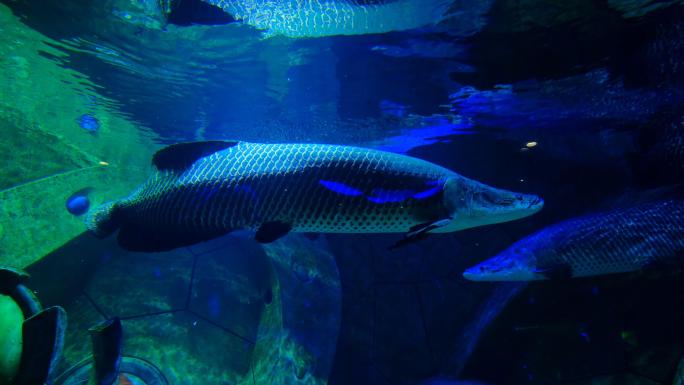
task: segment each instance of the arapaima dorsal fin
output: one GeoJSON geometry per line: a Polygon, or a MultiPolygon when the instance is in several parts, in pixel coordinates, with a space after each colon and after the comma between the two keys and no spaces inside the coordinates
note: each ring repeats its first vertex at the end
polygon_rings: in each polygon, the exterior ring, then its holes
{"type": "Polygon", "coordinates": [[[156,152],[153,157],[152,162],[155,167],[160,170],[182,171],[189,167],[199,159],[217,152],[238,145],[238,141],[217,141],[188,142],[170,145],[156,152]]]}

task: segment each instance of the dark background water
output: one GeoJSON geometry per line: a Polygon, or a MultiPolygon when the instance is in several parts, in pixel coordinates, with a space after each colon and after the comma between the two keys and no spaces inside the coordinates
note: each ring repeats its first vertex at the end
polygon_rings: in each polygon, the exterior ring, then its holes
{"type": "MultiPolygon", "coordinates": [[[[684,179],[684,5],[662,2],[654,9],[607,1],[496,1],[482,16],[482,22],[466,32],[451,25],[378,35],[293,40],[281,37],[265,39],[253,28],[194,9],[185,9],[163,28],[153,28],[137,14],[126,20],[111,2],[105,7],[95,2],[5,2],[32,28],[57,41],[67,56],[53,59],[98,83],[101,94],[118,102],[117,108],[143,127],[156,133],[161,143],[203,139],[235,139],[270,142],[301,141],[367,145],[382,148],[397,145],[402,150],[493,185],[542,195],[547,203],[542,213],[521,221],[434,238],[446,246],[420,245],[390,256],[378,250],[389,238],[361,238],[351,253],[345,237],[329,237],[335,250],[348,259],[339,258],[343,289],[343,327],[331,383],[408,383],[450,371],[450,357],[430,340],[449,331],[445,325],[465,319],[479,293],[491,288],[461,281],[459,268],[486,258],[525,234],[562,219],[607,207],[649,189],[670,186],[684,179]],[[355,307],[366,295],[406,310],[405,319],[421,318],[427,327],[422,335],[393,348],[427,344],[412,357],[356,355],[369,346],[353,345],[368,309],[355,307]],[[452,294],[460,289],[475,294],[467,299],[451,298],[452,310],[440,307],[430,313],[431,323],[423,320],[432,297],[414,293],[425,281],[433,294],[444,284],[452,294]],[[374,289],[362,294],[354,283],[365,279],[356,266],[374,258],[384,261],[400,258],[416,262],[390,269],[365,265],[375,278],[363,282],[374,289]],[[459,258],[443,275],[434,273],[431,263],[418,257],[429,253],[441,271],[443,260],[459,258]],[[401,277],[391,291],[375,284],[401,277]],[[538,146],[522,151],[527,141],[538,141],[538,146]],[[201,21],[221,25],[195,25],[201,21]]],[[[668,384],[665,374],[683,348],[684,302],[681,276],[633,275],[529,286],[488,330],[463,374],[500,384],[538,384],[571,383],[602,374],[629,373],[668,384]]],[[[378,341],[390,341],[402,328],[402,315],[387,311],[395,317],[371,333],[385,333],[378,341]]]]}

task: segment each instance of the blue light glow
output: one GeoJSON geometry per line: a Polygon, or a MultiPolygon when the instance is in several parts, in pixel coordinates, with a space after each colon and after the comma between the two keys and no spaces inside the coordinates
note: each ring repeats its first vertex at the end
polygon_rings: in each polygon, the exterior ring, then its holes
{"type": "Polygon", "coordinates": [[[353,196],[358,196],[363,195],[363,192],[359,190],[349,186],[342,183],[324,180],[319,180],[319,183],[326,188],[332,191],[342,195],[353,196]]]}
{"type": "Polygon", "coordinates": [[[414,192],[410,190],[394,190],[374,189],[371,194],[372,195],[366,198],[371,202],[380,204],[385,203],[400,202],[414,195],[414,192]]]}

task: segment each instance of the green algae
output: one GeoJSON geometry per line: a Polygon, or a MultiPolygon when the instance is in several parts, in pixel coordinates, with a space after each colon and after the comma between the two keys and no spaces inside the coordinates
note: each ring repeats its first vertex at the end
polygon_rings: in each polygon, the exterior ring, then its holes
{"type": "Polygon", "coordinates": [[[60,42],[54,41],[28,28],[4,5],[0,5],[0,67],[4,69],[0,74],[0,158],[6,166],[0,171],[0,225],[3,229],[0,251],[0,263],[21,268],[30,265],[84,231],[83,219],[74,217],[65,210],[65,199],[78,189],[92,187],[91,205],[118,198],[126,194],[144,179],[149,170],[149,160],[154,148],[150,133],[145,133],[118,113],[113,102],[98,95],[95,91],[97,86],[81,74],[60,65],[57,59],[66,57],[68,51],[60,42]],[[78,117],[86,113],[96,116],[100,124],[97,133],[89,133],[77,124],[78,117]]]}
{"type": "Polygon", "coordinates": [[[0,261],[5,264],[17,267],[28,266],[86,230],[83,218],[73,216],[65,210],[65,201],[73,192],[88,187],[94,188],[90,198],[92,205],[96,205],[111,197],[122,196],[132,188],[126,184],[127,171],[116,167],[99,165],[86,168],[78,169],[44,178],[5,190],[0,192],[0,226],[4,227],[3,246],[0,250],[0,261]]]}
{"type": "Polygon", "coordinates": [[[20,149],[23,151],[4,151],[0,153],[0,162],[5,165],[2,171],[3,176],[0,180],[0,191],[48,175],[55,174],[82,167],[89,164],[96,164],[96,160],[90,155],[66,143],[52,133],[40,129],[38,125],[34,126],[28,118],[19,110],[2,105],[0,105],[0,142],[4,148],[20,149]]]}

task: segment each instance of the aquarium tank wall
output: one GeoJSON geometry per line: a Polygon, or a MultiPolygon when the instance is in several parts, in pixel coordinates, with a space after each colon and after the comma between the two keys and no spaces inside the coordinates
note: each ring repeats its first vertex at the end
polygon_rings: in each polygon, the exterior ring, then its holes
{"type": "Polygon", "coordinates": [[[0,385],[263,385],[684,385],[684,1],[621,0],[147,0],[57,1],[1,0],[0,5],[0,371],[0,385]]]}

